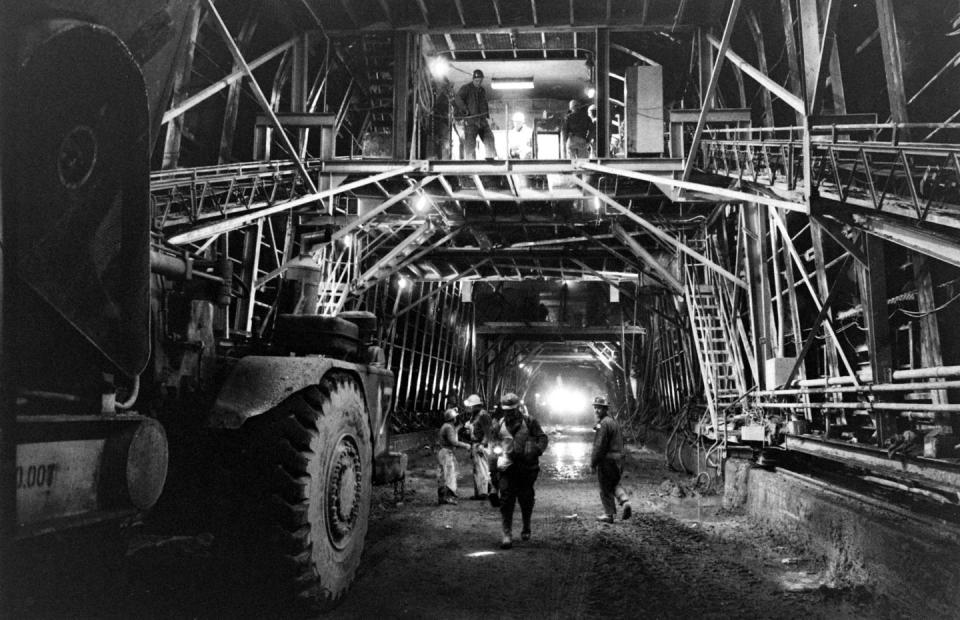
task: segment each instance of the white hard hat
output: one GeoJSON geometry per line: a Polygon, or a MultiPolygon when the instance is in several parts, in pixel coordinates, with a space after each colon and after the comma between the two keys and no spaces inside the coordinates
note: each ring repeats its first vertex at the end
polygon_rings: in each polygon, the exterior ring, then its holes
{"type": "Polygon", "coordinates": [[[515,122],[523,122],[525,121],[525,117],[523,112],[518,111],[513,114],[512,119],[515,122]]]}
{"type": "Polygon", "coordinates": [[[482,405],[482,401],[480,397],[476,394],[472,394],[464,400],[464,406],[473,406],[482,405]]]}

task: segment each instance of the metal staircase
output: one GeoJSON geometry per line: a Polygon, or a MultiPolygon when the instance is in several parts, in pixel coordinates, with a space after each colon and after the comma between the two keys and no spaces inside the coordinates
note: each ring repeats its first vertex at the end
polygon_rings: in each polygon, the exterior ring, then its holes
{"type": "MultiPolygon", "coordinates": [[[[745,391],[745,382],[742,356],[738,345],[739,339],[727,296],[727,285],[703,264],[696,261],[688,261],[685,266],[685,285],[687,308],[708,409],[714,430],[724,427],[718,421],[719,415],[745,391]]],[[[701,240],[687,243],[702,252],[706,244],[701,240]]]]}

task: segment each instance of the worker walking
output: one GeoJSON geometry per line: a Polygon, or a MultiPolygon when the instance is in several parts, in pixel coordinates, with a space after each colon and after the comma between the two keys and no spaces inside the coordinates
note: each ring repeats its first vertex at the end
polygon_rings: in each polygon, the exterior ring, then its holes
{"type": "Polygon", "coordinates": [[[594,399],[594,411],[598,421],[591,458],[591,468],[597,472],[601,498],[604,514],[597,517],[598,522],[613,523],[616,512],[616,501],[623,506],[622,520],[630,519],[632,511],[627,494],[619,484],[621,480],[624,454],[623,447],[623,436],[619,423],[609,415],[609,405],[605,396],[599,396],[594,399]]]}
{"type": "Polygon", "coordinates": [[[459,89],[454,99],[454,103],[458,118],[463,120],[464,126],[464,159],[471,160],[476,158],[476,142],[478,137],[482,140],[486,158],[493,159],[497,158],[494,136],[489,124],[489,109],[485,91],[482,85],[484,75],[482,71],[478,69],[473,72],[471,82],[464,85],[459,89]]]}
{"type": "Polygon", "coordinates": [[[493,428],[492,419],[489,413],[484,409],[482,399],[476,394],[472,394],[463,401],[470,420],[467,424],[471,433],[472,444],[471,455],[473,467],[474,489],[473,499],[486,499],[490,491],[491,480],[488,458],[491,447],[493,428]]]}
{"type": "Polygon", "coordinates": [[[438,434],[439,449],[437,453],[438,463],[438,504],[457,504],[457,478],[458,474],[456,457],[454,451],[456,447],[470,449],[470,444],[458,440],[455,422],[458,415],[456,409],[450,408],[444,412],[444,422],[438,434]]]}
{"type": "Polygon", "coordinates": [[[512,521],[515,504],[519,503],[522,517],[521,539],[525,541],[531,538],[531,519],[535,498],[534,485],[539,473],[539,458],[547,448],[548,439],[539,422],[521,411],[521,401],[515,393],[507,393],[501,398],[500,405],[504,418],[494,430],[495,446],[499,448],[496,464],[499,474],[498,484],[501,500],[502,534],[501,548],[508,549],[512,547],[512,521]]]}

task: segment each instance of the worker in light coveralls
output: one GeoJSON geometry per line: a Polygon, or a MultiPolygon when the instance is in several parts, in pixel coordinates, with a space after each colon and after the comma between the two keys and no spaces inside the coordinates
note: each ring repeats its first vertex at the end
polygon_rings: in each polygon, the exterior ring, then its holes
{"type": "Polygon", "coordinates": [[[470,420],[466,426],[470,433],[472,444],[471,455],[473,468],[474,490],[473,499],[486,499],[490,491],[491,480],[488,460],[492,441],[493,423],[490,414],[484,409],[482,399],[476,394],[472,394],[464,400],[465,411],[470,420]]]}
{"type": "Polygon", "coordinates": [[[458,414],[456,409],[450,408],[444,412],[444,422],[438,434],[438,471],[437,475],[438,483],[438,504],[457,504],[457,462],[454,452],[455,448],[470,448],[470,444],[458,440],[455,422],[458,414]]]}
{"type": "Polygon", "coordinates": [[[599,396],[594,399],[594,411],[598,421],[591,458],[591,468],[597,472],[601,498],[604,514],[598,516],[596,520],[606,523],[613,523],[616,515],[616,503],[619,502],[623,507],[622,520],[630,519],[632,511],[627,494],[619,484],[622,476],[624,452],[623,445],[623,436],[619,423],[609,415],[609,405],[605,396],[599,396]]]}
{"type": "Polygon", "coordinates": [[[506,549],[512,548],[512,521],[515,504],[519,503],[522,517],[521,540],[528,541],[531,536],[531,519],[535,498],[534,485],[539,473],[539,458],[547,448],[548,439],[539,422],[523,412],[519,397],[513,393],[507,393],[501,397],[500,407],[503,412],[503,418],[494,430],[495,451],[497,455],[496,464],[499,476],[498,483],[503,536],[500,547],[506,549]]]}

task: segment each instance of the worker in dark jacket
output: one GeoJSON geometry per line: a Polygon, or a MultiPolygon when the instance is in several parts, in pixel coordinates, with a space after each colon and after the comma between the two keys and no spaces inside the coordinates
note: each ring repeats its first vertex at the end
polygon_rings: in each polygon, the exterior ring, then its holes
{"type": "Polygon", "coordinates": [[[580,106],[576,100],[569,100],[568,110],[561,127],[561,141],[564,157],[572,159],[590,157],[590,148],[589,144],[592,137],[594,125],[587,113],[586,109],[580,106]]]}
{"type": "Polygon", "coordinates": [[[619,423],[609,415],[609,406],[606,397],[599,396],[594,399],[594,411],[598,421],[591,458],[591,468],[597,471],[602,505],[605,513],[597,517],[598,522],[613,523],[616,512],[616,501],[624,507],[622,517],[625,521],[630,518],[632,511],[627,494],[620,485],[624,457],[622,432],[619,423]]]}
{"type": "Polygon", "coordinates": [[[464,124],[464,158],[469,160],[476,159],[476,143],[478,135],[483,142],[486,158],[491,159],[497,158],[494,135],[489,125],[489,110],[485,90],[482,86],[484,75],[480,69],[473,71],[471,82],[464,85],[459,89],[454,99],[458,118],[462,119],[464,124]]]}
{"type": "Polygon", "coordinates": [[[515,503],[519,503],[522,517],[521,540],[530,540],[531,532],[531,519],[535,498],[534,485],[539,473],[539,458],[547,448],[548,439],[538,421],[522,412],[520,399],[515,393],[507,393],[501,398],[500,405],[504,418],[494,430],[495,447],[499,448],[496,464],[499,474],[498,482],[501,499],[502,533],[501,549],[512,548],[512,521],[515,503]]]}

